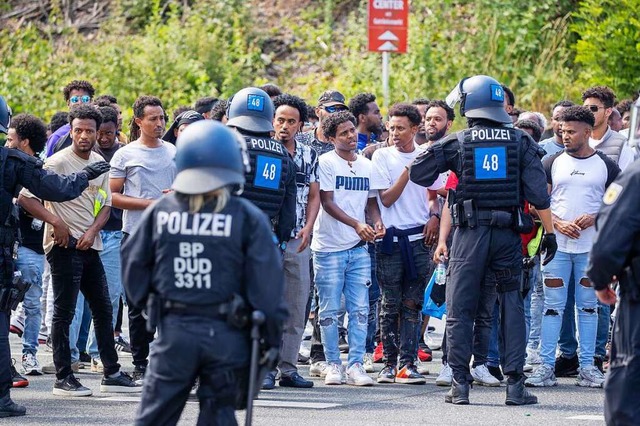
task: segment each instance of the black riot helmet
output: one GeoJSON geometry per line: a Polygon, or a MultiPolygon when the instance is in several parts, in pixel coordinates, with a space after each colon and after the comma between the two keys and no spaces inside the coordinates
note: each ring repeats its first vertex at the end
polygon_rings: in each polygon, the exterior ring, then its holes
{"type": "Polygon", "coordinates": [[[178,173],[171,187],[178,192],[191,195],[202,194],[230,185],[244,185],[247,170],[249,162],[244,139],[236,132],[217,121],[207,120],[202,120],[188,126],[177,139],[175,160],[178,173]]]}
{"type": "Polygon", "coordinates": [[[7,134],[11,119],[12,115],[12,112],[6,101],[4,97],[0,96],[0,133],[7,134]]]}
{"type": "Polygon", "coordinates": [[[472,77],[463,79],[459,82],[455,89],[447,96],[446,101],[450,107],[454,107],[456,103],[460,102],[460,115],[470,118],[484,119],[505,124],[511,124],[512,120],[505,110],[504,105],[505,94],[504,90],[499,82],[493,78],[485,75],[477,75],[472,77]]]}
{"type": "Polygon", "coordinates": [[[254,133],[268,133],[273,131],[274,107],[272,100],[266,92],[258,88],[251,87],[240,90],[229,101],[226,114],[228,119],[227,125],[242,130],[254,133]]]}

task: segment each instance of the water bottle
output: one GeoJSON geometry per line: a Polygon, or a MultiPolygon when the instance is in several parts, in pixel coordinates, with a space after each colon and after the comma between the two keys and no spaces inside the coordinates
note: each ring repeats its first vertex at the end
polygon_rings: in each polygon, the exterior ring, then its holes
{"type": "Polygon", "coordinates": [[[435,283],[438,285],[444,285],[446,281],[446,270],[445,259],[443,255],[441,255],[440,258],[440,262],[437,266],[435,272],[435,283]]]}

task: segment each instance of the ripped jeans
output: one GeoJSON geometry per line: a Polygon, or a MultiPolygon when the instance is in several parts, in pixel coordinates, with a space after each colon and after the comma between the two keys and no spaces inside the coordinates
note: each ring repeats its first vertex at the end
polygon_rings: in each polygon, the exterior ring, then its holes
{"type": "Polygon", "coordinates": [[[349,345],[348,366],[358,363],[362,365],[368,326],[369,302],[369,292],[368,288],[371,284],[371,268],[370,257],[366,245],[336,252],[313,252],[314,275],[319,301],[319,325],[326,361],[331,364],[341,364],[340,353],[338,342],[338,313],[340,309],[342,293],[345,297],[346,310],[348,314],[348,341],[349,345]]]}
{"type": "Polygon", "coordinates": [[[544,304],[541,331],[541,347],[540,354],[544,365],[555,366],[555,357],[565,308],[567,303],[568,289],[568,283],[571,278],[572,272],[575,279],[575,295],[579,341],[579,352],[580,368],[593,365],[596,336],[598,323],[597,300],[594,290],[586,277],[589,253],[583,253],[575,254],[558,251],[554,259],[547,265],[543,267],[544,285],[544,304]]]}

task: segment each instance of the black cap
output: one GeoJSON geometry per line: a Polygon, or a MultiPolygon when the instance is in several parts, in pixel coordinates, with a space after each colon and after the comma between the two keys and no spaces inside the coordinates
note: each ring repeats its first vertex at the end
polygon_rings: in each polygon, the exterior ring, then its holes
{"type": "Polygon", "coordinates": [[[339,92],[335,90],[327,90],[321,94],[318,100],[318,106],[328,106],[341,105],[347,107],[345,103],[345,99],[344,95],[339,92]]]}

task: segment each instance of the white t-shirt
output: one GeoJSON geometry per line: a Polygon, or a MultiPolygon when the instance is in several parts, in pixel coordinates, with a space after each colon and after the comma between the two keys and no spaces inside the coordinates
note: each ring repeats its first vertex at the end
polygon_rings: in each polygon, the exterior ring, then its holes
{"type": "MultiPolygon", "coordinates": [[[[357,159],[349,165],[347,161],[339,157],[335,150],[323,154],[319,158],[319,173],[320,191],[332,191],[334,202],[349,216],[365,224],[365,210],[368,199],[376,196],[370,184],[372,166],[371,161],[361,155],[357,155],[357,159]]],[[[319,252],[335,252],[350,249],[357,245],[361,240],[355,229],[337,220],[327,213],[321,205],[318,216],[314,224],[311,250],[319,252]]]]}
{"type": "MultiPolygon", "coordinates": [[[[388,228],[393,227],[400,230],[412,228],[426,224],[430,215],[428,201],[427,188],[409,181],[398,199],[388,208],[383,205],[378,191],[378,203],[384,225],[388,228]]],[[[402,153],[394,146],[377,149],[372,156],[373,169],[372,174],[372,188],[383,190],[390,188],[398,179],[408,165],[409,166],[422,151],[416,143],[412,153],[402,153]]],[[[444,187],[443,174],[428,189],[437,190],[444,187]]],[[[408,237],[412,241],[422,238],[421,234],[408,237]]]]}
{"type": "MultiPolygon", "coordinates": [[[[602,152],[598,151],[591,156],[584,158],[575,158],[565,152],[559,153],[545,160],[544,164],[548,183],[552,185],[551,198],[551,212],[564,221],[572,221],[584,214],[596,214],[599,210],[606,187],[615,179],[619,172],[618,166],[602,152]]],[[[567,253],[585,253],[590,251],[596,232],[595,225],[580,231],[580,237],[576,239],[570,238],[556,231],[558,250],[567,253]]]]}

